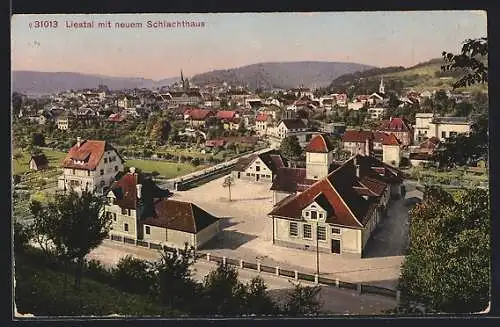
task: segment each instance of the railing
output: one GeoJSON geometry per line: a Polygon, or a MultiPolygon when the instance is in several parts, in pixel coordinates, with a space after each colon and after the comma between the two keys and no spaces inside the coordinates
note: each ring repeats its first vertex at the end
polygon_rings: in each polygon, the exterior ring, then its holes
{"type": "MultiPolygon", "coordinates": [[[[396,290],[367,284],[342,281],[319,276],[315,274],[309,274],[302,272],[283,269],[278,266],[275,267],[263,265],[259,262],[250,262],[222,256],[213,255],[209,253],[196,253],[196,258],[216,263],[234,266],[240,269],[248,269],[271,274],[280,277],[292,278],[298,281],[301,280],[313,283],[317,285],[322,285],[332,287],[354,290],[361,294],[372,294],[392,298],[399,302],[400,300],[400,291],[396,290]]],[[[132,239],[115,235],[110,235],[108,239],[125,243],[133,244],[137,246],[146,247],[159,250],[164,249],[168,252],[174,252],[179,251],[179,248],[170,247],[162,244],[140,240],[132,239]]]]}

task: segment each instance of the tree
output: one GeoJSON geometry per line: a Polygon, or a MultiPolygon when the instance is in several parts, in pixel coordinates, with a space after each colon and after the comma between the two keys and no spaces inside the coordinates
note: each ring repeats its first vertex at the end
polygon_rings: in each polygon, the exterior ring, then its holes
{"type": "Polygon", "coordinates": [[[231,196],[231,188],[235,183],[234,178],[230,175],[224,179],[223,186],[224,188],[228,188],[229,195],[228,199],[230,200],[228,201],[232,201],[231,196]]]}
{"type": "Polygon", "coordinates": [[[256,276],[250,280],[250,282],[246,284],[246,291],[245,302],[244,306],[248,314],[272,314],[278,312],[279,308],[274,302],[268,293],[266,285],[264,281],[261,276],[256,276]]]}
{"type": "Polygon", "coordinates": [[[398,286],[405,300],[402,306],[410,306],[410,300],[422,304],[426,310],[455,313],[467,313],[481,311],[487,307],[489,299],[490,275],[490,217],[488,192],[482,189],[462,190],[454,197],[441,189],[435,187],[426,189],[423,202],[418,205],[410,211],[411,218],[409,247],[408,252],[402,267],[402,273],[398,286]]]}
{"type": "Polygon", "coordinates": [[[39,133],[33,133],[32,136],[32,140],[31,144],[34,146],[38,146],[42,147],[45,146],[45,138],[43,134],[39,133]]]}
{"type": "Polygon", "coordinates": [[[33,234],[31,229],[16,221],[15,223],[14,221],[14,248],[15,252],[20,252],[24,251],[27,247],[29,243],[29,242],[32,238],[33,234]]]}
{"type": "Polygon", "coordinates": [[[283,156],[287,159],[291,161],[295,161],[299,160],[302,154],[302,149],[296,136],[288,136],[282,140],[280,147],[280,151],[283,156]]]}
{"type": "Polygon", "coordinates": [[[229,314],[231,315],[240,314],[246,310],[245,305],[245,300],[246,290],[245,285],[238,281],[238,272],[235,268],[226,264],[220,263],[216,269],[211,271],[204,279],[203,286],[204,303],[207,313],[214,314],[229,314]]]}
{"type": "Polygon", "coordinates": [[[186,242],[184,249],[180,249],[178,252],[169,252],[165,246],[160,253],[161,257],[159,261],[155,263],[154,268],[157,275],[157,279],[154,288],[154,292],[157,296],[160,302],[172,308],[179,308],[183,310],[193,306],[192,301],[196,301],[196,284],[191,277],[191,267],[194,263],[196,259],[193,247],[189,247],[186,242]]]}
{"type": "Polygon", "coordinates": [[[147,294],[151,292],[155,277],[154,273],[152,269],[152,264],[144,260],[127,255],[119,260],[118,264],[113,270],[113,275],[120,288],[126,291],[141,294],[147,294]]]}
{"type": "Polygon", "coordinates": [[[285,305],[285,312],[289,315],[294,316],[308,314],[318,314],[321,306],[318,296],[321,290],[319,286],[310,287],[308,286],[303,286],[299,283],[294,284],[294,288],[288,295],[285,305]]]}
{"type": "Polygon", "coordinates": [[[453,84],[453,89],[468,86],[478,83],[488,83],[488,69],[487,65],[488,49],[488,40],[486,36],[481,38],[473,39],[468,39],[464,41],[460,54],[455,54],[444,51],[441,53],[445,63],[440,67],[443,72],[453,70],[457,70],[462,71],[464,75],[453,84]]]}
{"type": "Polygon", "coordinates": [[[110,230],[111,218],[103,213],[104,200],[87,191],[83,191],[81,196],[70,189],[70,192],[60,195],[49,201],[47,206],[35,205],[31,208],[35,219],[35,234],[39,237],[46,237],[53,245],[53,249],[61,260],[66,264],[73,261],[76,261],[75,278],[75,287],[79,289],[84,261],[84,257],[93,249],[100,245],[110,230]]]}

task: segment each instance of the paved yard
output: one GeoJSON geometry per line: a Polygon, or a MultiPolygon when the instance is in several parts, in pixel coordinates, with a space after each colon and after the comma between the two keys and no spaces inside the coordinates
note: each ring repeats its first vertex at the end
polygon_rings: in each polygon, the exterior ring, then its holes
{"type": "MultiPolygon", "coordinates": [[[[314,273],[316,269],[316,253],[272,245],[272,221],[266,214],[272,210],[272,193],[269,189],[271,185],[239,180],[231,189],[232,201],[228,201],[228,190],[222,187],[223,177],[193,189],[175,193],[173,198],[192,202],[204,209],[220,217],[224,217],[224,231],[219,236],[204,247],[203,251],[223,256],[250,261],[255,261],[259,260],[262,264],[274,266],[278,265],[282,268],[314,273]]],[[[347,281],[368,283],[388,287],[394,287],[399,276],[403,257],[402,252],[407,236],[407,207],[403,198],[395,201],[389,211],[389,217],[383,221],[383,225],[370,242],[371,249],[367,258],[359,259],[320,253],[320,271],[322,275],[347,281]]],[[[407,191],[412,192],[407,186],[407,191]]]]}

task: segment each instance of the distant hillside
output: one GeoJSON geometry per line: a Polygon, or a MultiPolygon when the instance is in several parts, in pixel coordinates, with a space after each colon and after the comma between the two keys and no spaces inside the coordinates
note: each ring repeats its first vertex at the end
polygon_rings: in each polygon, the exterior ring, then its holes
{"type": "Polygon", "coordinates": [[[18,92],[32,94],[41,94],[58,92],[72,89],[79,90],[89,88],[97,88],[100,84],[108,86],[111,90],[141,88],[150,88],[171,83],[178,78],[172,78],[156,81],[149,79],[129,77],[115,77],[83,74],[68,72],[49,72],[27,71],[13,71],[12,76],[12,90],[18,92]]]}
{"type": "Polygon", "coordinates": [[[238,85],[245,86],[253,90],[259,88],[288,88],[301,87],[316,88],[328,86],[332,80],[344,74],[352,73],[369,69],[374,67],[366,65],[354,63],[340,62],[290,62],[262,63],[224,70],[217,70],[193,76],[192,81],[197,85],[203,85],[213,83],[219,84],[226,82],[231,85],[238,85]]]}
{"type": "MultiPolygon", "coordinates": [[[[382,76],[386,85],[386,90],[394,90],[398,92],[403,89],[412,89],[416,91],[422,91],[427,90],[431,91],[439,89],[451,89],[453,83],[464,73],[459,71],[441,72],[441,66],[443,62],[441,58],[436,58],[407,68],[401,67],[394,67],[378,68],[364,71],[360,73],[348,74],[339,77],[333,80],[329,87],[331,90],[342,91],[353,85],[357,87],[361,86],[360,91],[368,93],[375,91],[378,87],[382,76]]],[[[487,91],[487,85],[475,85],[468,88],[468,91],[478,90],[487,91]]]]}

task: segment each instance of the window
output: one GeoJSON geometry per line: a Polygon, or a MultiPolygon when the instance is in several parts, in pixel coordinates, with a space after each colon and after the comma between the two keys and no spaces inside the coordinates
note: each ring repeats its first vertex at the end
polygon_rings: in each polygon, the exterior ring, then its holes
{"type": "Polygon", "coordinates": [[[326,227],[322,226],[318,226],[317,233],[318,240],[326,240],[326,227]]]}
{"type": "Polygon", "coordinates": [[[116,221],[117,219],[116,213],[113,213],[113,220],[116,221]]]}
{"type": "Polygon", "coordinates": [[[148,235],[150,235],[150,227],[149,226],[145,226],[145,233],[148,235]]]}
{"type": "Polygon", "coordinates": [[[255,166],[255,169],[257,172],[260,171],[260,166],[255,166]]]}
{"type": "Polygon", "coordinates": [[[442,138],[446,138],[446,131],[442,131],[441,136],[442,138]]]}
{"type": "Polygon", "coordinates": [[[341,231],[340,228],[332,228],[332,234],[340,234],[341,231]]]}
{"type": "Polygon", "coordinates": [[[75,175],[75,169],[72,169],[72,174],[75,175]]]}
{"type": "Polygon", "coordinates": [[[100,175],[104,175],[104,171],[102,168],[100,171],[100,175]]]}
{"type": "Polygon", "coordinates": [[[104,187],[105,185],[105,181],[101,181],[100,184],[101,187],[104,187]]]}
{"type": "Polygon", "coordinates": [[[127,209],[122,209],[121,211],[122,215],[126,215],[127,213],[127,209]]]}
{"type": "Polygon", "coordinates": [[[456,137],[457,136],[457,132],[452,132],[448,133],[451,135],[449,135],[451,139],[451,137],[456,137]]]}
{"type": "Polygon", "coordinates": [[[129,209],[127,209],[127,213],[130,217],[131,213],[131,210],[129,209]]]}
{"type": "Polygon", "coordinates": [[[289,235],[292,236],[298,236],[298,224],[294,222],[290,222],[289,235]]]}
{"type": "Polygon", "coordinates": [[[311,218],[312,220],[316,220],[317,218],[317,212],[315,211],[311,211],[311,218]]]}
{"type": "Polygon", "coordinates": [[[87,176],[90,176],[90,170],[87,171],[87,176]]]}
{"type": "Polygon", "coordinates": [[[251,176],[251,174],[250,173],[246,173],[246,176],[251,176]]]}
{"type": "Polygon", "coordinates": [[[114,169],[116,173],[118,170],[118,166],[115,166],[114,169]]]}
{"type": "Polygon", "coordinates": [[[124,225],[124,231],[128,232],[128,225],[126,222],[124,225]]]}
{"type": "Polygon", "coordinates": [[[104,158],[104,162],[105,164],[109,161],[108,160],[107,158],[104,158]]]}
{"type": "Polygon", "coordinates": [[[310,212],[308,211],[305,212],[306,217],[309,217],[310,212]]]}
{"type": "Polygon", "coordinates": [[[307,239],[312,239],[312,234],[311,225],[307,224],[304,224],[303,227],[303,237],[307,239]]]}
{"type": "Polygon", "coordinates": [[[319,213],[319,218],[322,219],[323,217],[323,213],[319,213]]]}

